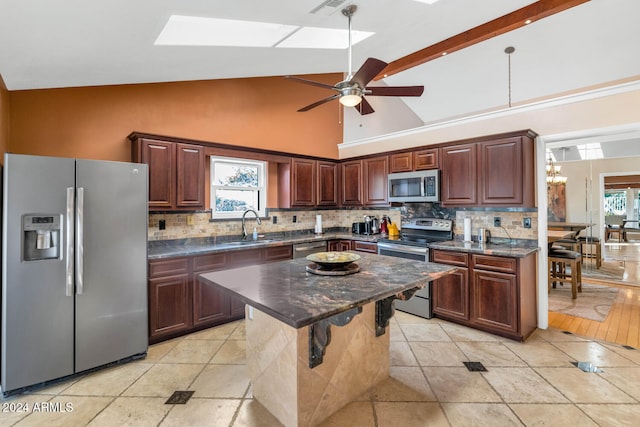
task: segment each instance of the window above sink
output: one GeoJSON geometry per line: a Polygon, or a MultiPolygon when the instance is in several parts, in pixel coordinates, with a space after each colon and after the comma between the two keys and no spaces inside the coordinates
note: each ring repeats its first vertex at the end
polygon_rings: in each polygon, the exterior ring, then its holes
{"type": "Polygon", "coordinates": [[[266,195],[266,162],[247,159],[211,156],[210,160],[211,176],[210,188],[211,194],[212,219],[218,219],[241,218],[244,211],[251,209],[255,210],[261,217],[265,217],[265,208],[267,204],[266,195]]]}

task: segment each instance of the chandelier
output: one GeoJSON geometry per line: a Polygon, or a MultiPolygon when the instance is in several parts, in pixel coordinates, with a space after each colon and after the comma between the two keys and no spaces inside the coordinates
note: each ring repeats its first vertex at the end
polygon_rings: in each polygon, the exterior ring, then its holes
{"type": "Polygon", "coordinates": [[[560,173],[561,169],[561,165],[555,165],[552,158],[549,156],[546,167],[546,172],[547,174],[546,179],[548,184],[555,184],[566,183],[567,177],[561,175],[560,173]]]}

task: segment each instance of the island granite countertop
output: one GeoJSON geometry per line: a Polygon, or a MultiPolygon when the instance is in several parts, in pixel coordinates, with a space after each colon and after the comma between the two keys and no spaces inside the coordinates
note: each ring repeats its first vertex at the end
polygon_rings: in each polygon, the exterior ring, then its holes
{"type": "Polygon", "coordinates": [[[455,271],[456,267],[434,263],[428,263],[372,254],[358,253],[361,257],[357,262],[360,268],[360,272],[344,276],[323,276],[310,273],[305,270],[310,261],[302,258],[266,264],[243,267],[201,274],[199,279],[206,283],[221,287],[247,304],[295,328],[300,328],[356,307],[397,295],[411,289],[425,287],[429,282],[455,271]]]}

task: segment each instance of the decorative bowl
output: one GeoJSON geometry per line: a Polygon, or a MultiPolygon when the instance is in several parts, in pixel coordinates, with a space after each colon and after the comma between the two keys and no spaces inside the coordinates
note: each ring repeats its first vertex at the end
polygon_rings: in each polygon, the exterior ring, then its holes
{"type": "Polygon", "coordinates": [[[321,252],[308,255],[306,259],[315,263],[319,265],[324,268],[329,268],[333,269],[343,267],[361,258],[356,254],[348,252],[339,252],[333,251],[331,252],[321,252]]]}

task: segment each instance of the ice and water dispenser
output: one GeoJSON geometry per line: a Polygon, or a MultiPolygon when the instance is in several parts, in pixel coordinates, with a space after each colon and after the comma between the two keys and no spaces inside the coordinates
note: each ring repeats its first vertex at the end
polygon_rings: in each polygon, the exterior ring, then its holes
{"type": "Polygon", "coordinates": [[[50,259],[59,259],[61,255],[60,234],[61,236],[61,215],[57,214],[27,214],[23,216],[22,227],[23,249],[23,261],[32,261],[50,259]]]}

